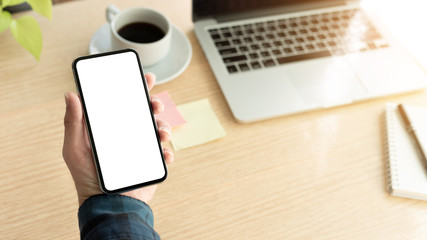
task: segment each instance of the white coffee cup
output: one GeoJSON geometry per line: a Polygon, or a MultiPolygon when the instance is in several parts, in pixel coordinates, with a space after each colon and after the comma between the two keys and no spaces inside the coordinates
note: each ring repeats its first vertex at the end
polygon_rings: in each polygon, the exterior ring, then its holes
{"type": "Polygon", "coordinates": [[[169,51],[171,43],[172,27],[166,16],[159,12],[153,9],[140,7],[132,8],[121,11],[114,5],[110,5],[106,10],[106,18],[110,25],[111,33],[111,46],[112,50],[117,50],[127,48],[132,48],[138,51],[143,66],[150,66],[156,64],[166,56],[169,51]],[[123,27],[129,24],[137,22],[141,22],[153,24],[162,30],[165,34],[162,38],[154,42],[146,43],[139,43],[128,40],[119,35],[118,31],[123,27]]]}

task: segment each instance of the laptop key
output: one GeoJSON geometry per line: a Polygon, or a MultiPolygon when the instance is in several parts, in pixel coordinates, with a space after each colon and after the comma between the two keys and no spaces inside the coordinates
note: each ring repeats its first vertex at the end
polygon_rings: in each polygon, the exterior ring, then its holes
{"type": "Polygon", "coordinates": [[[295,49],[300,52],[303,52],[304,50],[305,49],[301,46],[295,46],[295,49]]]}
{"type": "Polygon", "coordinates": [[[228,72],[230,73],[234,73],[238,72],[238,68],[237,70],[236,66],[232,65],[228,65],[227,68],[228,72]]]}
{"type": "Polygon", "coordinates": [[[212,34],[211,37],[212,39],[217,40],[221,38],[219,34],[212,34]]]}
{"type": "Polygon", "coordinates": [[[244,40],[246,43],[250,43],[254,41],[253,40],[251,37],[245,37],[244,40]]]}
{"type": "Polygon", "coordinates": [[[259,41],[263,41],[264,39],[264,37],[260,35],[256,35],[258,36],[255,36],[255,39],[259,41]]]}
{"type": "Polygon", "coordinates": [[[286,37],[286,33],[284,32],[280,32],[279,31],[278,36],[282,38],[285,37],[286,37]]]}
{"type": "Polygon", "coordinates": [[[299,37],[295,39],[297,40],[296,41],[299,43],[305,42],[304,41],[304,39],[299,37]]]}
{"type": "Polygon", "coordinates": [[[239,39],[234,39],[232,40],[233,44],[237,44],[235,45],[241,44],[241,40],[239,39]]]}
{"type": "Polygon", "coordinates": [[[239,51],[246,52],[249,50],[248,47],[244,46],[242,46],[238,48],[241,50],[239,51]]]}
{"type": "Polygon", "coordinates": [[[282,50],[286,53],[292,53],[292,49],[290,48],[285,48],[282,50]]]}
{"type": "Polygon", "coordinates": [[[321,52],[310,53],[292,56],[286,57],[281,57],[277,58],[278,63],[280,64],[284,64],[297,61],[307,60],[317,58],[332,56],[330,52],[328,51],[319,51],[321,52]]]}
{"type": "Polygon", "coordinates": [[[249,34],[253,34],[254,32],[254,30],[252,29],[246,29],[246,33],[249,34]]]}
{"type": "Polygon", "coordinates": [[[257,61],[252,62],[250,63],[253,69],[258,69],[262,67],[260,63],[257,61]]]}
{"type": "Polygon", "coordinates": [[[264,52],[261,52],[261,55],[264,57],[269,57],[270,55],[270,53],[266,51],[262,51],[264,52]]]}
{"type": "Polygon", "coordinates": [[[281,51],[278,49],[276,49],[272,51],[273,54],[277,56],[277,55],[281,55],[281,51]]]}
{"type": "Polygon", "coordinates": [[[259,50],[260,48],[258,44],[252,44],[251,47],[252,50],[259,50]]]}
{"type": "Polygon", "coordinates": [[[324,34],[321,34],[317,35],[318,38],[324,40],[322,39],[326,39],[326,36],[324,34]]]}
{"type": "Polygon", "coordinates": [[[367,43],[367,44],[370,50],[371,49],[375,49],[378,47],[374,44],[376,43],[370,42],[367,43]]]}
{"type": "Polygon", "coordinates": [[[282,46],[282,42],[278,41],[276,41],[272,44],[274,44],[274,46],[278,47],[282,46]]]}
{"type": "Polygon", "coordinates": [[[379,48],[384,48],[389,47],[389,43],[385,40],[383,39],[379,40],[374,41],[375,45],[379,48]]]}
{"type": "Polygon", "coordinates": [[[247,59],[246,55],[237,55],[239,56],[235,56],[223,58],[224,63],[229,63],[241,61],[247,60],[247,59]]]}
{"type": "Polygon", "coordinates": [[[236,31],[235,30],[235,35],[240,36],[244,35],[242,34],[244,33],[240,30],[236,31]]]}
{"type": "Polygon", "coordinates": [[[250,53],[249,56],[251,59],[258,59],[259,57],[257,53],[250,53]]]}
{"type": "Polygon", "coordinates": [[[224,32],[223,35],[226,39],[227,38],[232,37],[232,34],[229,32],[224,32]]]}
{"type": "Polygon", "coordinates": [[[224,40],[226,41],[221,41],[215,42],[215,44],[218,48],[219,47],[229,46],[230,44],[228,40],[224,40]]]}
{"type": "Polygon", "coordinates": [[[270,43],[266,42],[267,43],[263,43],[262,46],[265,48],[271,48],[272,47],[270,43]]]}
{"type": "Polygon", "coordinates": [[[264,60],[262,61],[265,67],[271,67],[276,65],[272,59],[266,59],[268,60],[264,60]]]}
{"type": "Polygon", "coordinates": [[[314,45],[309,43],[309,44],[306,45],[306,48],[310,50],[314,49],[314,45]]]}
{"type": "Polygon", "coordinates": [[[382,39],[382,36],[377,32],[368,32],[358,37],[363,41],[365,41],[378,39],[382,39]]]}
{"type": "Polygon", "coordinates": [[[221,55],[225,55],[235,53],[237,53],[237,49],[233,48],[229,48],[225,49],[219,50],[219,52],[221,55]]]}
{"type": "Polygon", "coordinates": [[[250,70],[249,66],[245,63],[241,63],[240,65],[239,63],[239,67],[241,71],[246,71],[250,70]]]}
{"type": "Polygon", "coordinates": [[[327,46],[322,42],[320,42],[316,44],[318,48],[324,48],[327,46]]]}
{"type": "Polygon", "coordinates": [[[337,45],[338,44],[334,41],[330,41],[326,44],[328,44],[328,46],[333,47],[337,45]]]}

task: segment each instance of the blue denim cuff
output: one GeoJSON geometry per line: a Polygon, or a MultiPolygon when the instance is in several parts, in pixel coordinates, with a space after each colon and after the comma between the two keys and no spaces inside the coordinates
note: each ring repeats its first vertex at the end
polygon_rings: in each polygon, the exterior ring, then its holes
{"type": "Polygon", "coordinates": [[[156,232],[153,229],[153,214],[149,206],[143,202],[133,198],[121,195],[97,195],[91,197],[85,201],[79,209],[78,216],[81,239],[104,239],[121,238],[144,239],[160,239],[156,232]]]}

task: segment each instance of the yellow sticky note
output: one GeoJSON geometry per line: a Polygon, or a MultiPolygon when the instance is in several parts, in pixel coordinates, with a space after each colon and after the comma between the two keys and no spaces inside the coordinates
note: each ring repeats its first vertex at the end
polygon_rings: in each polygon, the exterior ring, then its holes
{"type": "Polygon", "coordinates": [[[177,108],[187,123],[173,130],[171,142],[175,150],[179,150],[185,148],[206,143],[225,136],[226,133],[212,109],[208,99],[204,99],[178,106],[177,108]]]}

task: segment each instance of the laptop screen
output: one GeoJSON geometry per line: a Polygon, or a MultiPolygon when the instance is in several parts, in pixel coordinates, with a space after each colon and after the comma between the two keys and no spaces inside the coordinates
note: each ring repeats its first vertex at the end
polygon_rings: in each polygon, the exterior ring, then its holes
{"type": "Polygon", "coordinates": [[[197,0],[193,0],[193,21],[203,18],[219,15],[238,13],[240,12],[270,8],[284,7],[292,5],[309,3],[318,2],[331,2],[331,0],[197,0]]]}

